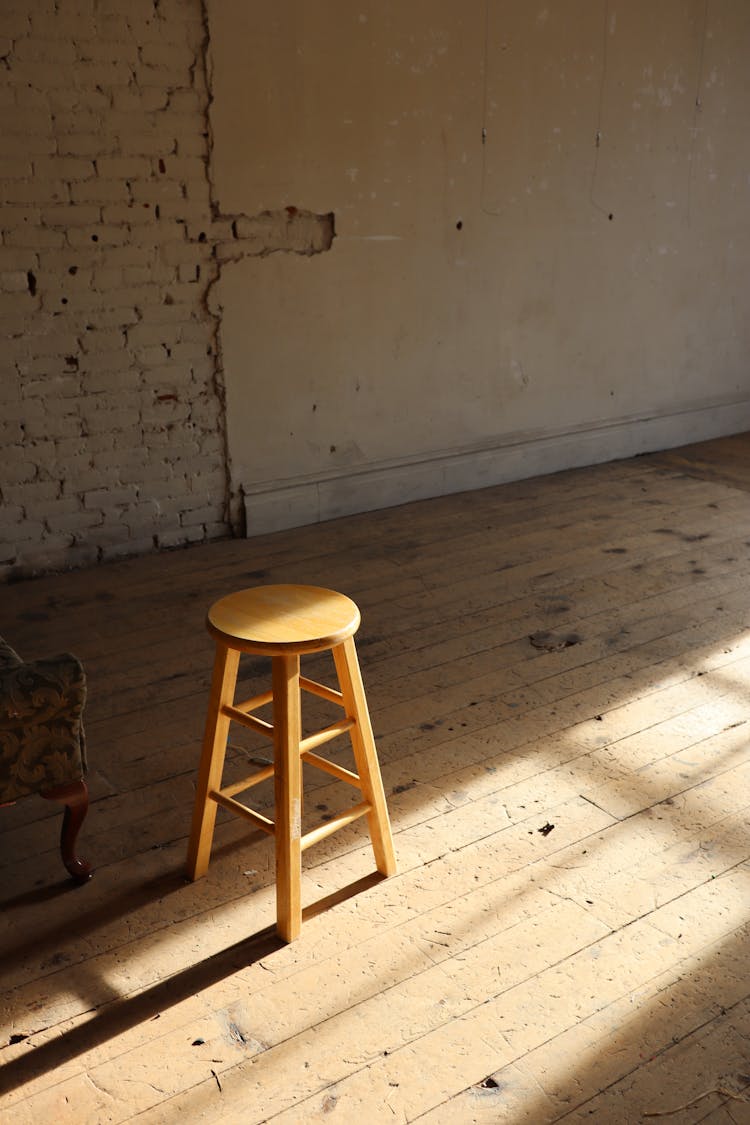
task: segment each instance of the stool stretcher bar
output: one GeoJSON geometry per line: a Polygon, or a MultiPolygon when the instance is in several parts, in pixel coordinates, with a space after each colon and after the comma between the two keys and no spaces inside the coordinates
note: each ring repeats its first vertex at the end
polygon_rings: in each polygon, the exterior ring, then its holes
{"type": "Polygon", "coordinates": [[[319,826],[302,836],[300,842],[302,851],[322,840],[337,830],[368,814],[372,809],[372,805],[368,802],[363,802],[335,816],[329,821],[319,826]]]}
{"type": "Polygon", "coordinates": [[[236,707],[228,705],[224,705],[221,709],[222,714],[231,720],[239,723],[271,739],[274,737],[272,724],[260,719],[245,712],[236,707]]]}
{"type": "Polygon", "coordinates": [[[312,680],[307,677],[300,675],[299,679],[300,687],[307,691],[340,706],[343,706],[343,696],[342,692],[312,680]]]}
{"type": "Polygon", "coordinates": [[[219,791],[211,790],[208,795],[213,801],[237,815],[249,821],[263,831],[270,835],[274,835],[275,831],[274,822],[250,809],[239,802],[219,791]]]}
{"type": "Polygon", "coordinates": [[[300,740],[300,750],[303,755],[318,746],[322,745],[341,734],[352,728],[354,724],[354,720],[350,718],[345,718],[333,723],[317,732],[300,740]]]}
{"type": "Polygon", "coordinates": [[[361,779],[358,775],[348,770],[344,767],[340,766],[309,751],[303,751],[301,755],[302,759],[309,764],[332,775],[338,779],[343,781],[361,790],[361,779]]]}
{"type": "Polygon", "coordinates": [[[257,771],[245,778],[223,787],[217,791],[228,797],[232,797],[236,794],[252,787],[274,776],[274,766],[270,765],[257,771]]]}

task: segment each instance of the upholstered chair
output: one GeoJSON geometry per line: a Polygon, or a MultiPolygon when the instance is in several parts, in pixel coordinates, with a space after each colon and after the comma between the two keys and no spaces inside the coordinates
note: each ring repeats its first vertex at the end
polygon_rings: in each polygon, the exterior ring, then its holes
{"type": "Polygon", "coordinates": [[[79,660],[69,654],[26,662],[0,636],[0,804],[10,804],[27,795],[36,794],[64,805],[61,844],[62,860],[76,883],[86,882],[92,873],[89,863],[75,855],[76,838],[88,809],[88,792],[84,777],[86,770],[85,742],[82,717],[86,694],[85,672],[79,660]]]}

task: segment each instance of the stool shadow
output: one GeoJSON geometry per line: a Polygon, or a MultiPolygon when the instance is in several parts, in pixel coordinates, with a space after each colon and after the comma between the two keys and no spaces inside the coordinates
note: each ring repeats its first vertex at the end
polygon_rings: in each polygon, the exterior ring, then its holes
{"type": "Polygon", "coordinates": [[[102,1012],[86,1023],[72,1029],[61,1036],[31,1049],[29,1053],[5,1064],[0,1073],[0,1094],[6,1094],[44,1073],[54,1070],[140,1024],[158,1017],[164,1010],[176,1005],[280,949],[283,944],[272,928],[267,928],[217,953],[132,997],[113,1000],[102,1012]]]}
{"type": "MultiPolygon", "coordinates": [[[[4,1064],[0,1073],[0,1096],[8,1093],[45,1073],[53,1071],[144,1022],[158,1018],[162,1012],[190,998],[282,949],[285,944],[278,936],[273,926],[269,926],[158,983],[131,997],[113,999],[93,1018],[56,1038],[31,1048],[29,1053],[4,1064]]],[[[317,916],[336,905],[365,891],[387,877],[377,872],[362,877],[305,907],[302,916],[305,921],[317,916]]],[[[163,886],[171,881],[173,890],[176,881],[174,877],[157,881],[163,886]]],[[[148,897],[152,897],[156,887],[152,886],[148,897]]]]}
{"type": "Polygon", "coordinates": [[[337,905],[366,891],[389,877],[376,871],[367,875],[363,876],[339,889],[304,907],[302,911],[302,921],[308,921],[332,908],[337,905]]]}

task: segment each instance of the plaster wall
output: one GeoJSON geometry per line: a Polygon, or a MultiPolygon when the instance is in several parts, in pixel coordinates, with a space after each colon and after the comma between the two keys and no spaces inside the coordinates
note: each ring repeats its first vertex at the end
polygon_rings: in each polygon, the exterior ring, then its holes
{"type": "Polygon", "coordinates": [[[249,533],[737,431],[750,424],[749,330],[750,236],[746,215],[750,192],[750,7],[742,0],[569,0],[564,4],[468,0],[366,0],[257,6],[234,0],[209,2],[213,192],[222,215],[334,214],[335,238],[317,251],[290,252],[281,241],[226,261],[211,298],[220,313],[232,489],[245,500],[249,533]]]}

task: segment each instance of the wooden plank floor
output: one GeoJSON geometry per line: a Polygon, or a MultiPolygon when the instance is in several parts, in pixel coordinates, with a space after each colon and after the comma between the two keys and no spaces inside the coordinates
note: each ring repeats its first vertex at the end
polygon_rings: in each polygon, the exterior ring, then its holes
{"type": "MultiPolygon", "coordinates": [[[[0,589],[2,634],[27,657],[71,648],[84,660],[90,681],[87,720],[92,806],[80,843],[98,871],[83,889],[66,882],[56,849],[59,813],[34,797],[2,810],[0,1119],[25,1122],[324,1122],[520,1123],[750,1122],[750,926],[750,434],[738,438],[427,502],[246,541],[225,542],[23,583],[0,589]],[[270,840],[221,815],[208,877],[188,885],[182,870],[213,650],[202,621],[212,599],[248,584],[281,581],[327,584],[353,595],[364,612],[358,642],[395,834],[400,874],[379,881],[362,820],[306,853],[303,888],[307,909],[301,939],[284,948],[273,935],[273,865],[270,840]]],[[[346,787],[314,772],[306,780],[308,820],[330,816],[354,799],[346,787]]],[[[246,732],[232,732],[227,775],[268,752],[246,732]]],[[[249,693],[264,681],[265,663],[249,659],[241,674],[249,693]]],[[[327,656],[309,661],[310,675],[330,675],[327,656]]],[[[311,699],[308,723],[324,719],[327,704],[311,699]]],[[[268,787],[254,794],[255,808],[268,806],[268,787]]]]}

